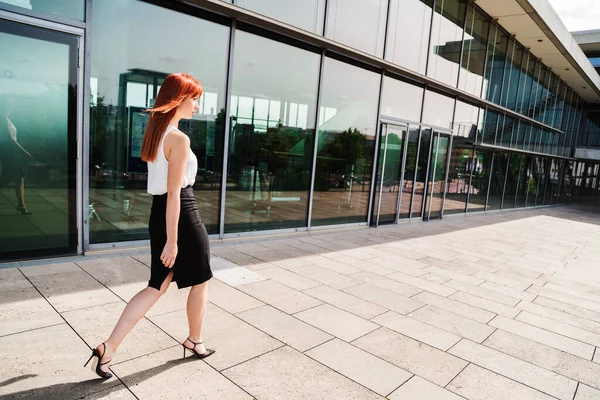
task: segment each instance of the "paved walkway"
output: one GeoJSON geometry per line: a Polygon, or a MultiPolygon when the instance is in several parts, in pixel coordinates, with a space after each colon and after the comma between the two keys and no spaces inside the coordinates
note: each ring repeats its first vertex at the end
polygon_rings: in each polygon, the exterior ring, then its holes
{"type": "Polygon", "coordinates": [[[361,399],[455,400],[464,399],[538,399],[585,400],[600,399],[600,206],[576,206],[465,217],[373,229],[365,228],[259,239],[213,246],[213,263],[216,279],[211,281],[204,340],[218,352],[204,362],[182,357],[180,343],[188,334],[185,310],[186,290],[177,291],[175,284],[125,340],[112,365],[116,377],[104,382],[82,367],[91,347],[107,336],[128,299],[147,284],[149,255],[145,253],[84,257],[47,264],[34,263],[0,271],[0,397],[50,399],[361,399]]]}

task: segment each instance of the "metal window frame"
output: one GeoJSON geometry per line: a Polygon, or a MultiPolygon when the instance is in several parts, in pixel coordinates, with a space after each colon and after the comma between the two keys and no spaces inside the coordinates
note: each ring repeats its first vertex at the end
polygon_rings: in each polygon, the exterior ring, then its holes
{"type": "Polygon", "coordinates": [[[314,144],[313,153],[312,164],[311,181],[309,191],[307,219],[307,223],[306,225],[309,230],[312,228],[312,215],[314,199],[314,188],[316,177],[316,172],[318,152],[319,130],[320,130],[321,104],[324,72],[325,68],[326,53],[324,49],[321,53],[321,58],[320,62],[318,83],[316,107],[314,144]]]}
{"type": "MultiPolygon", "coordinates": [[[[85,75],[88,70],[85,58],[89,51],[87,46],[89,37],[81,26],[66,25],[62,23],[46,19],[40,19],[36,13],[27,13],[8,11],[4,7],[0,7],[0,19],[30,27],[34,29],[47,29],[59,34],[76,38],[78,42],[77,55],[78,60],[69,60],[69,69],[73,62],[78,64],[75,78],[77,85],[75,112],[75,150],[76,154],[74,158],[75,166],[75,207],[73,216],[67,215],[70,229],[72,218],[74,218],[76,232],[72,232],[76,237],[75,254],[82,254],[86,247],[86,239],[89,235],[86,210],[83,205],[89,200],[89,193],[86,189],[86,178],[89,174],[84,175],[84,171],[89,171],[88,153],[85,152],[85,141],[89,141],[89,135],[85,135],[84,125],[89,118],[84,118],[86,107],[89,113],[89,96],[86,100],[84,87],[89,86],[85,84],[85,75]]],[[[59,22],[65,19],[58,18],[59,22]]]]}
{"type": "Polygon", "coordinates": [[[497,151],[496,149],[492,149],[491,154],[491,160],[490,164],[488,181],[486,197],[484,209],[484,212],[488,212],[489,204],[489,197],[491,189],[491,182],[494,169],[495,160],[495,156],[497,151]]]}
{"type": "Polygon", "coordinates": [[[12,5],[5,3],[0,3],[0,10],[32,18],[37,20],[42,23],[47,22],[53,23],[65,26],[69,26],[83,29],[86,28],[86,23],[91,21],[91,14],[87,13],[88,0],[85,0],[84,7],[84,21],[69,18],[27,9],[22,7],[12,5]]]}
{"type": "Polygon", "coordinates": [[[369,196],[367,212],[367,225],[371,226],[372,218],[372,212],[373,208],[375,184],[377,174],[379,153],[380,149],[381,131],[382,124],[380,122],[381,106],[382,102],[383,92],[385,77],[385,71],[382,71],[380,79],[379,90],[379,95],[377,109],[377,122],[375,138],[375,147],[373,155],[372,173],[371,180],[371,185],[369,191],[369,196]]]}
{"type": "MultiPolygon", "coordinates": [[[[398,224],[400,219],[400,214],[402,202],[403,193],[402,186],[404,182],[405,174],[406,160],[408,145],[408,140],[410,132],[410,124],[405,125],[406,131],[403,146],[403,155],[401,169],[400,186],[398,195],[398,199],[396,209],[396,216],[395,223],[398,224]]],[[[403,124],[398,126],[404,126],[403,124]]]]}
{"type": "Polygon", "coordinates": [[[235,47],[235,39],[237,27],[237,21],[233,19],[230,26],[229,46],[228,53],[226,82],[225,93],[226,98],[225,109],[225,117],[223,145],[223,155],[221,177],[221,187],[219,211],[219,238],[223,239],[225,236],[225,211],[227,184],[229,153],[229,141],[231,134],[231,108],[232,86],[235,47]]]}

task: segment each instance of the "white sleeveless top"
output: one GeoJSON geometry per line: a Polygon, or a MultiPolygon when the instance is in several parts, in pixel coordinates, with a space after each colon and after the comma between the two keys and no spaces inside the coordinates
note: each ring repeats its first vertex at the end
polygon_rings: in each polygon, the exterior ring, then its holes
{"type": "MultiPolygon", "coordinates": [[[[156,161],[148,162],[148,177],[147,192],[152,195],[162,195],[167,193],[168,161],[165,156],[163,147],[165,138],[169,133],[178,128],[169,125],[162,137],[158,148],[156,161]]],[[[197,159],[191,148],[185,165],[183,182],[182,183],[182,188],[189,186],[194,184],[197,171],[197,159]]]]}

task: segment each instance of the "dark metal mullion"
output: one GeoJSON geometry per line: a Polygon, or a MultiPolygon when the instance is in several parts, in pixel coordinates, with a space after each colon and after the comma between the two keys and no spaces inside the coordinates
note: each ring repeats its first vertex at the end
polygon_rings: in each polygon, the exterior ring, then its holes
{"type": "MultiPolygon", "coordinates": [[[[410,124],[406,124],[406,131],[404,136],[403,149],[403,157],[401,165],[401,171],[400,184],[397,203],[396,212],[396,217],[395,221],[397,225],[398,221],[399,223],[402,202],[403,192],[402,188],[404,183],[406,163],[407,154],[408,148],[408,144],[410,133],[410,124]]],[[[410,205],[409,207],[409,213],[410,211],[410,205]]]]}
{"type": "MultiPolygon", "coordinates": [[[[510,41],[510,38],[507,42],[507,47],[505,51],[505,55],[504,68],[502,74],[502,78],[500,90],[500,96],[499,98],[498,105],[502,106],[502,102],[504,93],[504,88],[506,73],[507,57],[508,49],[508,45],[510,41]]],[[[500,25],[498,23],[499,27],[500,29],[500,25]]]]}
{"type": "Polygon", "coordinates": [[[507,156],[506,166],[505,173],[505,177],[502,190],[501,197],[500,210],[504,210],[504,198],[508,176],[509,171],[510,167],[510,160],[512,153],[508,153],[507,156]]]}
{"type": "Polygon", "coordinates": [[[493,24],[494,20],[489,18],[488,23],[488,32],[487,36],[488,36],[486,44],[486,48],[484,58],[484,62],[483,77],[482,86],[479,95],[480,98],[483,98],[483,92],[485,85],[484,86],[486,72],[488,61],[489,50],[491,34],[493,24]]]}
{"type": "Polygon", "coordinates": [[[523,164],[524,164],[524,156],[520,154],[519,156],[520,160],[517,182],[513,203],[513,208],[517,208],[517,200],[521,181],[523,164]]]}
{"type": "MultiPolygon", "coordinates": [[[[528,207],[529,199],[529,193],[530,183],[531,179],[529,174],[527,174],[527,178],[526,176],[527,181],[525,189],[526,190],[525,195],[525,203],[524,208],[528,207]]],[[[527,167],[529,172],[533,173],[533,167],[532,160],[533,158],[529,156],[526,156],[526,160],[530,161],[527,163],[528,165],[527,167]]]]}
{"type": "Polygon", "coordinates": [[[468,10],[470,6],[473,7],[473,20],[475,16],[475,9],[468,1],[465,5],[465,11],[463,17],[463,27],[460,53],[459,57],[457,81],[456,83],[456,87],[459,88],[462,69],[463,56],[465,45],[465,38],[467,22],[468,10]]]}
{"type": "Polygon", "coordinates": [[[389,31],[388,33],[390,23],[390,19],[391,5],[392,0],[388,0],[387,3],[387,8],[385,25],[384,36],[383,50],[382,57],[384,60],[386,57],[387,49],[388,35],[389,31]]]}
{"type": "Polygon", "coordinates": [[[432,154],[434,132],[433,128],[427,128],[430,129],[430,140],[429,151],[428,155],[426,172],[424,182],[423,194],[423,198],[421,208],[421,219],[424,219],[424,215],[427,198],[429,178],[430,163],[432,154]]]}
{"type": "MultiPolygon", "coordinates": [[[[521,90],[521,82],[523,74],[522,75],[522,71],[523,59],[525,58],[525,54],[526,52],[524,47],[521,53],[521,58],[519,61],[519,79],[517,83],[517,88],[515,96],[515,106],[513,111],[517,111],[519,101],[519,97],[521,90]]],[[[513,40],[515,43],[515,50],[517,47],[517,40],[516,40],[514,35],[512,36],[513,40]]],[[[511,145],[512,143],[512,135],[511,137],[511,145]]]]}
{"type": "Polygon", "coordinates": [[[91,150],[91,109],[90,105],[91,91],[90,85],[85,83],[90,82],[91,74],[91,55],[92,39],[91,35],[92,29],[92,0],[86,0],[85,5],[86,27],[83,39],[84,43],[83,76],[84,81],[83,90],[83,99],[78,101],[83,101],[82,118],[83,116],[82,127],[81,147],[82,153],[82,167],[81,202],[83,217],[81,224],[82,231],[78,233],[82,239],[82,251],[84,252],[90,249],[90,228],[88,216],[89,214],[88,208],[90,203],[90,184],[89,180],[90,172],[91,150]]]}
{"type": "Polygon", "coordinates": [[[491,182],[494,170],[494,165],[496,150],[494,150],[496,149],[492,150],[489,176],[488,181],[487,191],[485,204],[484,211],[487,211],[489,207],[489,197],[491,189],[491,182]]]}
{"type": "Polygon", "coordinates": [[[417,150],[415,164],[415,169],[413,175],[413,181],[411,197],[411,202],[409,212],[409,219],[412,219],[413,210],[414,202],[414,198],[416,186],[416,182],[418,170],[418,166],[421,148],[421,143],[423,127],[419,125],[419,131],[417,145],[417,150]]]}
{"type": "Polygon", "coordinates": [[[225,90],[225,116],[223,148],[222,173],[221,181],[219,229],[219,237],[223,239],[225,232],[224,233],[225,218],[226,192],[227,182],[227,175],[229,152],[229,139],[231,132],[231,106],[232,80],[234,60],[236,25],[237,21],[232,18],[230,29],[227,74],[225,90]]]}
{"type": "Polygon", "coordinates": [[[319,131],[320,125],[319,127],[321,112],[321,106],[322,94],[323,80],[325,69],[326,52],[324,49],[321,54],[317,92],[315,116],[315,128],[314,143],[312,163],[311,180],[309,191],[307,219],[306,225],[310,230],[312,223],[312,213],[314,201],[314,197],[318,151],[319,131]]]}
{"type": "Polygon", "coordinates": [[[432,13],[430,21],[429,35],[428,40],[427,55],[426,62],[425,75],[428,76],[429,69],[430,65],[429,66],[431,51],[431,46],[433,30],[433,25],[435,13],[436,3],[441,0],[433,0],[432,3],[432,13]]]}
{"type": "Polygon", "coordinates": [[[479,160],[475,157],[477,151],[475,147],[473,145],[471,159],[471,165],[470,163],[471,168],[469,176],[469,181],[467,189],[466,201],[465,208],[465,213],[468,214],[468,208],[470,200],[470,192],[472,185],[473,173],[475,169],[475,165],[476,159],[479,160]]]}
{"type": "Polygon", "coordinates": [[[374,187],[376,179],[378,166],[378,159],[380,148],[381,125],[380,118],[382,100],[384,87],[385,75],[385,70],[381,74],[379,92],[379,96],[377,108],[377,122],[375,138],[375,147],[373,155],[373,164],[370,190],[367,215],[367,222],[368,226],[370,226],[372,215],[371,215],[373,206],[375,191],[374,193],[375,187],[374,187]]]}
{"type": "Polygon", "coordinates": [[[444,212],[445,202],[447,191],[448,186],[447,185],[450,165],[451,155],[453,143],[453,139],[454,135],[450,134],[452,135],[448,135],[448,141],[446,157],[446,164],[445,171],[443,175],[443,183],[442,188],[443,192],[442,197],[442,201],[440,213],[440,219],[443,219],[444,212]]]}

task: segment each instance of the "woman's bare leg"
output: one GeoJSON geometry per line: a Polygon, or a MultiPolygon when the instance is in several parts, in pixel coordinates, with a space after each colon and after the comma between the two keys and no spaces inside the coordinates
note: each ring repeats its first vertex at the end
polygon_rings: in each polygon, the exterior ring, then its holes
{"type": "MultiPolygon", "coordinates": [[[[202,342],[202,328],[207,305],[208,289],[208,282],[197,285],[193,285],[188,296],[186,312],[187,310],[189,329],[189,339],[197,343],[202,342]]],[[[207,352],[204,344],[200,344],[195,347],[195,350],[199,353],[207,352]]],[[[194,348],[194,344],[187,340],[185,342],[185,346],[189,348],[194,348]]]]}
{"type": "Polygon", "coordinates": [[[18,206],[24,208],[22,209],[26,209],[26,207],[24,197],[24,182],[25,178],[21,178],[20,180],[17,180],[15,187],[15,193],[17,200],[18,206]]]}
{"type": "MultiPolygon", "coordinates": [[[[157,301],[167,290],[171,282],[173,275],[172,270],[162,284],[160,291],[150,287],[146,287],[134,296],[129,302],[122,313],[118,322],[114,328],[108,340],[104,342],[106,349],[106,356],[102,355],[103,361],[104,362],[110,360],[120,345],[123,340],[130,331],[157,301]]],[[[100,344],[97,348],[102,354],[103,346],[100,344]]],[[[106,372],[108,369],[108,364],[102,367],[106,372]]]]}

